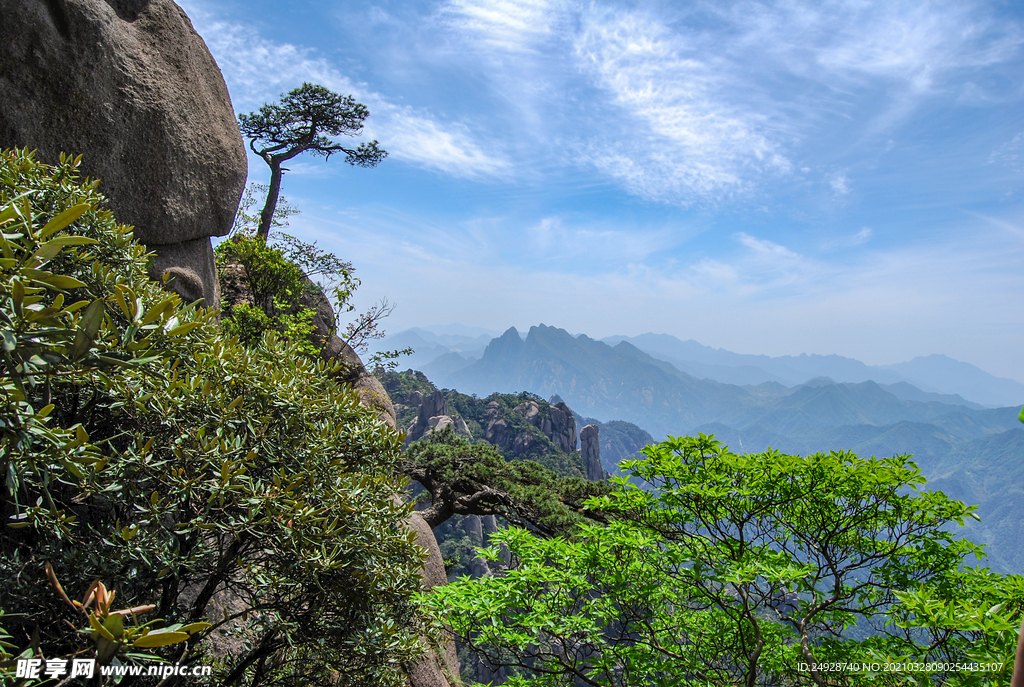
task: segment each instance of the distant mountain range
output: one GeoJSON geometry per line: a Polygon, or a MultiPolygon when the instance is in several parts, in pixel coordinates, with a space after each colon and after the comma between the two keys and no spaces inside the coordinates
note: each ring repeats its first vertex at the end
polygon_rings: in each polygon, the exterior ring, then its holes
{"type": "Polygon", "coordinates": [[[1024,573],[1024,498],[1024,427],[1017,418],[1024,396],[1024,384],[997,378],[971,365],[938,355],[882,368],[838,356],[807,355],[775,357],[737,354],[664,335],[613,337],[600,341],[545,325],[532,327],[525,339],[513,328],[485,342],[486,335],[409,330],[383,341],[384,348],[423,345],[419,368],[438,386],[478,395],[530,391],[546,398],[558,394],[576,413],[603,421],[627,421],[647,431],[656,440],[668,435],[712,434],[738,452],[759,452],[769,447],[793,454],[848,449],[862,455],[912,454],[933,488],[978,506],[983,523],[970,525],[967,532],[978,542],[990,544],[988,565],[1004,571],[1024,573]]]}
{"type": "Polygon", "coordinates": [[[1010,379],[998,378],[972,365],[941,355],[920,356],[909,362],[886,366],[870,366],[860,361],[836,355],[810,355],[770,357],[763,355],[739,354],[706,346],[692,340],[684,341],[665,334],[645,334],[635,337],[613,336],[601,340],[612,345],[624,340],[654,357],[673,363],[681,370],[695,376],[738,385],[759,384],[766,381],[775,381],[787,386],[795,386],[816,377],[828,377],[838,382],[855,382],[874,381],[880,384],[908,383],[923,391],[951,395],[956,395],[982,405],[997,407],[1024,403],[1024,384],[1010,379]]]}
{"type": "MultiPolygon", "coordinates": [[[[684,341],[669,335],[648,333],[636,337],[616,336],[604,338],[601,342],[614,346],[623,341],[656,359],[671,363],[676,369],[696,378],[743,386],[774,382],[792,388],[819,377],[826,377],[836,382],[853,382],[874,381],[904,400],[933,400],[946,403],[993,407],[1024,404],[1024,384],[1010,379],[996,377],[972,365],[941,355],[932,355],[893,365],[871,366],[857,360],[836,355],[810,355],[770,357],[765,355],[740,354],[703,345],[693,340],[684,341]]],[[[489,342],[497,337],[487,330],[454,324],[440,327],[416,328],[403,331],[386,339],[377,345],[380,350],[411,347],[417,352],[401,361],[401,366],[423,371],[443,385],[448,376],[480,359],[489,342]]]]}

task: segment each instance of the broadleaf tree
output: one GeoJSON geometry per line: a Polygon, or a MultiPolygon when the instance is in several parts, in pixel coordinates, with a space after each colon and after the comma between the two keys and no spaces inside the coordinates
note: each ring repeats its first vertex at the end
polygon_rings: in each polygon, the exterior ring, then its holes
{"type": "Polygon", "coordinates": [[[369,114],[368,109],[349,95],[343,96],[335,93],[323,86],[306,82],[283,96],[278,104],[264,104],[257,112],[239,115],[240,132],[248,138],[251,150],[265,161],[271,169],[271,176],[265,204],[261,214],[257,235],[265,241],[269,234],[279,196],[284,163],[305,152],[327,158],[335,154],[344,154],[346,162],[354,166],[374,167],[387,156],[387,152],[380,148],[376,140],[361,143],[356,146],[346,146],[332,139],[337,136],[354,136],[360,133],[369,114]]]}
{"type": "Polygon", "coordinates": [[[863,459],[844,451],[794,457],[774,451],[738,456],[709,436],[674,438],[645,449],[643,458],[622,463],[631,480],[616,477],[620,489],[586,502],[587,507],[607,515],[609,525],[583,524],[574,537],[539,538],[517,527],[494,535],[482,554],[495,560],[503,543],[512,554],[511,566],[500,575],[455,581],[423,599],[439,618],[494,666],[507,666],[515,674],[507,684],[541,686],[574,684],[617,687],[659,685],[841,685],[894,684],[1002,685],[1008,682],[1024,593],[1024,579],[964,566],[965,557],[983,554],[981,547],[955,536],[952,530],[975,510],[927,488],[918,468],[905,456],[863,459]]]}

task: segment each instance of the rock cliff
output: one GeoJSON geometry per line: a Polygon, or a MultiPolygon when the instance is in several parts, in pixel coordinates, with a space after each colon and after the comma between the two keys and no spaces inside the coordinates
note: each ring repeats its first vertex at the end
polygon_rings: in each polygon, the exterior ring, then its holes
{"type": "Polygon", "coordinates": [[[410,370],[402,373],[388,373],[383,384],[394,400],[398,426],[407,428],[407,444],[451,424],[459,434],[484,440],[498,447],[508,459],[533,459],[563,476],[587,477],[581,454],[577,450],[577,425],[574,412],[562,402],[552,404],[530,394],[493,394],[484,399],[468,396],[453,390],[437,390],[422,373],[410,370]]]}

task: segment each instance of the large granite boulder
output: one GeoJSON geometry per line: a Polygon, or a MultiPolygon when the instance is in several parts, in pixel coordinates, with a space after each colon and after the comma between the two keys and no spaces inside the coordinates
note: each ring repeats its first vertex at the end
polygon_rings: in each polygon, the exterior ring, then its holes
{"type": "Polygon", "coordinates": [[[118,220],[135,226],[136,237],[158,254],[151,266],[151,277],[170,276],[169,286],[190,301],[205,297],[207,305],[219,305],[219,291],[210,237],[225,235],[230,229],[247,174],[246,153],[223,77],[205,44],[182,9],[169,0],[0,0],[0,146],[37,148],[40,161],[53,163],[61,152],[82,156],[82,172],[101,181],[100,186],[118,220]]]}
{"type": "Polygon", "coordinates": [[[407,430],[406,444],[419,439],[435,431],[439,432],[446,426],[451,425],[456,426],[455,418],[449,415],[447,401],[442,391],[436,390],[428,395],[419,394],[418,413],[416,421],[407,430]]]}

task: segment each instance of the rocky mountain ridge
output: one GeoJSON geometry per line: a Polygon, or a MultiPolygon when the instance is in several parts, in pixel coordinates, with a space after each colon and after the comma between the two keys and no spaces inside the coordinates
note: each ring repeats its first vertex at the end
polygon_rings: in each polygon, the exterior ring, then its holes
{"type": "Polygon", "coordinates": [[[549,402],[529,394],[493,394],[481,399],[451,390],[438,390],[423,373],[410,370],[403,373],[387,373],[383,378],[383,384],[393,401],[399,428],[406,428],[406,445],[449,426],[458,433],[469,438],[494,444],[509,460],[532,459],[565,476],[578,476],[593,480],[605,479],[606,475],[601,463],[599,435],[599,428],[596,424],[578,428],[575,413],[562,401],[549,402]]]}
{"type": "MultiPolygon", "coordinates": [[[[532,392],[565,402],[578,412],[577,425],[598,422],[594,418],[619,418],[649,432],[647,443],[667,435],[712,434],[738,452],[759,452],[770,448],[796,454],[845,449],[864,455],[912,454],[926,477],[953,496],[978,505],[982,524],[969,526],[970,536],[989,545],[989,566],[1008,572],[1024,571],[1024,540],[1015,524],[1024,519],[1024,501],[1017,498],[1015,482],[999,475],[1014,474],[1015,456],[1019,461],[1020,407],[986,408],[957,396],[923,391],[907,383],[841,382],[821,376],[791,388],[774,381],[742,386],[698,379],[622,340],[614,346],[550,327],[533,327],[525,340],[514,329],[493,340],[480,360],[445,379],[462,391],[532,392]]],[[[602,456],[606,472],[615,472],[607,442],[615,433],[612,422],[601,423],[602,456]]],[[[634,441],[618,462],[643,446],[634,441]]]]}

